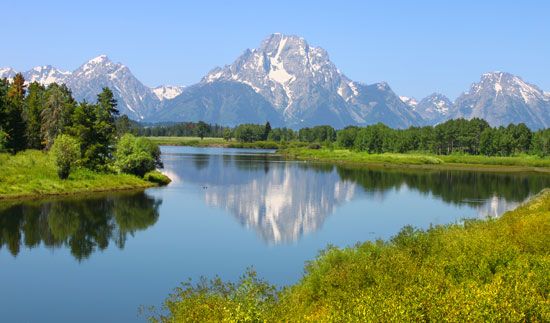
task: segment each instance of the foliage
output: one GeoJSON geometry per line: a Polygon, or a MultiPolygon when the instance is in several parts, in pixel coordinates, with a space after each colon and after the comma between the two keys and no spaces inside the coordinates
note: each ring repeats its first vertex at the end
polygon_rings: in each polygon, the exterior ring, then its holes
{"type": "Polygon", "coordinates": [[[171,181],[171,179],[167,176],[156,170],[154,170],[146,173],[143,178],[147,181],[161,185],[168,185],[171,181]]]}
{"type": "Polygon", "coordinates": [[[7,133],[6,133],[0,129],[0,153],[2,153],[6,152],[7,148],[6,144],[7,144],[8,139],[7,137],[7,133]]]}
{"type": "Polygon", "coordinates": [[[70,90],[64,85],[60,85],[53,83],[48,86],[45,95],[45,104],[41,112],[41,118],[42,122],[41,127],[41,136],[46,148],[51,147],[55,138],[65,130],[71,123],[72,114],[75,108],[76,103],[72,97],[70,90]]]}
{"type": "Polygon", "coordinates": [[[131,134],[125,134],[119,141],[116,148],[115,156],[116,158],[115,165],[121,172],[136,175],[142,177],[147,173],[158,167],[162,167],[162,164],[160,160],[160,150],[158,146],[148,139],[141,137],[136,137],[131,134]]]}
{"type": "Polygon", "coordinates": [[[55,163],[57,169],[57,173],[60,179],[67,179],[69,176],[71,168],[80,157],[80,149],[78,141],[74,138],[67,135],[59,135],[52,146],[51,151],[53,155],[55,163]]]}
{"type": "Polygon", "coordinates": [[[534,133],[532,141],[532,152],[537,155],[541,157],[543,157],[550,156],[550,129],[546,129],[544,130],[540,130],[534,133]]]}
{"type": "Polygon", "coordinates": [[[550,159],[529,155],[524,155],[512,157],[500,157],[480,156],[463,154],[443,155],[437,155],[425,153],[392,153],[372,154],[344,149],[308,149],[301,147],[280,149],[279,153],[288,157],[301,160],[308,160],[352,164],[394,164],[398,165],[402,164],[415,165],[439,165],[436,167],[445,168],[449,167],[460,168],[477,168],[490,170],[490,167],[500,170],[505,170],[497,166],[517,166],[517,170],[534,170],[533,167],[550,167],[550,159]]]}
{"type": "Polygon", "coordinates": [[[225,283],[217,279],[210,282],[203,279],[195,287],[189,283],[178,289],[165,302],[166,315],[153,315],[151,321],[173,322],[198,321],[317,321],[325,322],[372,321],[529,321],[544,322],[550,320],[549,295],[550,237],[547,233],[550,229],[550,190],[546,190],[528,203],[494,220],[469,220],[464,223],[433,227],[426,231],[406,227],[390,241],[367,242],[343,249],[331,247],[321,252],[316,260],[306,263],[304,277],[295,285],[273,292],[267,283],[254,279],[247,279],[247,274],[238,284],[225,283]]]}
{"type": "Polygon", "coordinates": [[[161,316],[157,319],[152,319],[153,322],[161,321],[166,322],[256,322],[263,321],[275,305],[276,295],[275,287],[260,279],[252,269],[248,269],[237,283],[226,283],[217,278],[210,280],[203,278],[194,286],[191,281],[184,283],[172,293],[165,303],[165,309],[169,311],[170,316],[161,316]]]}
{"type": "Polygon", "coordinates": [[[249,124],[243,124],[236,127],[234,131],[234,135],[237,140],[243,142],[251,142],[264,140],[263,139],[265,131],[265,127],[261,125],[249,124]]]}
{"type": "Polygon", "coordinates": [[[85,168],[76,168],[71,171],[70,180],[59,180],[54,159],[51,153],[34,150],[26,150],[15,155],[5,154],[0,154],[0,200],[24,197],[32,197],[48,195],[69,194],[114,190],[142,188],[153,186],[154,185],[135,176],[126,174],[98,173],[85,168]]]}
{"type": "Polygon", "coordinates": [[[204,122],[203,121],[199,121],[197,125],[197,134],[200,138],[202,140],[208,134],[210,130],[210,126],[204,122]]]}
{"type": "MultiPolygon", "coordinates": [[[[226,129],[224,129],[223,133],[223,137],[226,141],[230,141],[232,139],[233,135],[232,130],[228,128],[226,129]]],[[[204,139],[203,137],[202,139],[204,139]]]]}

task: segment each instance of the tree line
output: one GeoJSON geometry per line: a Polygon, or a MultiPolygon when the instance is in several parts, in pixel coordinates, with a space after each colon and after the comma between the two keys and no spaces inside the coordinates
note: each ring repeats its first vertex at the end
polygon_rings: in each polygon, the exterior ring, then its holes
{"type": "Polygon", "coordinates": [[[436,126],[410,127],[406,129],[393,129],[381,123],[363,127],[351,126],[338,130],[326,125],[302,128],[297,131],[289,128],[272,128],[268,121],[265,125],[255,124],[243,124],[233,128],[207,124],[201,121],[197,123],[189,122],[179,124],[152,126],[138,126],[136,133],[140,135],[153,136],[189,136],[225,138],[227,140],[235,139],[241,142],[265,141],[286,142],[294,141],[308,143],[313,147],[329,146],[373,153],[380,153],[391,152],[396,153],[419,152],[446,155],[458,153],[465,154],[493,156],[509,156],[521,154],[534,154],[542,157],[550,155],[550,129],[532,131],[523,123],[497,127],[492,127],[484,120],[476,118],[470,120],[462,119],[449,120],[436,126]]]}
{"type": "Polygon", "coordinates": [[[21,73],[16,75],[11,82],[6,79],[0,79],[0,152],[16,153],[26,149],[50,150],[54,155],[59,177],[63,179],[69,177],[70,167],[76,165],[98,171],[108,171],[115,168],[124,172],[140,175],[161,165],[159,148],[143,138],[136,138],[131,135],[122,136],[131,130],[132,122],[125,116],[120,118],[113,92],[108,88],[103,88],[95,103],[77,102],[66,85],[62,84],[52,83],[47,86],[34,82],[27,85],[21,73]]]}

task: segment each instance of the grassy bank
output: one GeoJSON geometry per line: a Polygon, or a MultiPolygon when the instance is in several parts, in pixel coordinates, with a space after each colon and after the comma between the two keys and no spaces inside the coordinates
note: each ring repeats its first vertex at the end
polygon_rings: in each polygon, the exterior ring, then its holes
{"type": "Polygon", "coordinates": [[[426,231],[406,227],[390,241],[367,242],[343,249],[330,248],[320,253],[316,260],[306,263],[304,276],[298,283],[280,290],[257,278],[253,272],[247,272],[238,283],[225,283],[217,279],[210,281],[203,280],[196,285],[186,284],[176,290],[165,302],[166,316],[153,316],[152,321],[174,322],[197,321],[318,321],[324,322],[417,321],[526,321],[545,322],[550,321],[550,201],[550,190],[547,189],[527,203],[497,219],[483,220],[470,220],[465,223],[434,227],[426,231]]]}
{"type": "Polygon", "coordinates": [[[140,189],[155,186],[155,184],[132,175],[120,174],[97,173],[86,169],[75,169],[67,180],[60,180],[57,175],[53,159],[50,155],[39,151],[29,150],[14,155],[0,154],[0,199],[30,198],[48,195],[58,195],[117,190],[140,189]]]}
{"type": "Polygon", "coordinates": [[[472,155],[451,155],[445,156],[441,155],[421,154],[400,154],[394,153],[374,154],[370,154],[363,152],[356,152],[348,150],[311,149],[303,148],[289,148],[279,150],[278,152],[290,159],[335,163],[354,164],[368,164],[390,166],[395,165],[400,167],[404,166],[408,166],[420,168],[446,168],[469,169],[478,169],[488,171],[494,170],[501,171],[507,170],[512,171],[529,171],[550,172],[550,158],[542,158],[535,156],[501,157],[476,156],[472,155]]]}
{"type": "Polygon", "coordinates": [[[198,137],[146,137],[150,140],[159,145],[178,146],[205,147],[241,148],[264,149],[285,149],[289,147],[304,147],[308,145],[307,143],[295,142],[290,142],[284,143],[272,141],[238,142],[240,141],[232,140],[228,141],[222,138],[214,138],[206,137],[202,139],[198,137]]]}

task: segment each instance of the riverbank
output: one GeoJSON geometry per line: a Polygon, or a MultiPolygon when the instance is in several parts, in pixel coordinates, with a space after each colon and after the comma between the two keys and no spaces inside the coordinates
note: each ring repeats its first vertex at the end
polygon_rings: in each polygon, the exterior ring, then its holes
{"type": "Polygon", "coordinates": [[[53,160],[48,154],[40,151],[28,150],[15,155],[5,154],[0,154],[0,200],[37,198],[48,196],[78,194],[97,192],[127,190],[139,190],[158,185],[155,181],[164,180],[155,174],[151,174],[146,178],[151,178],[151,182],[135,176],[126,174],[99,173],[86,169],[78,168],[71,172],[68,180],[59,180],[53,160]]]}
{"type": "Polygon", "coordinates": [[[290,142],[283,144],[279,142],[271,141],[240,142],[233,139],[228,141],[222,138],[216,138],[206,137],[202,139],[198,137],[145,137],[158,145],[173,146],[209,147],[232,148],[266,149],[278,149],[292,147],[300,147],[307,146],[307,143],[295,142],[290,142]]]}
{"type": "Polygon", "coordinates": [[[303,279],[293,285],[280,290],[259,278],[250,270],[235,284],[225,283],[218,279],[203,281],[197,285],[183,284],[165,302],[165,316],[156,316],[153,321],[174,322],[197,321],[319,321],[323,322],[342,321],[550,321],[548,282],[548,270],[550,262],[550,189],[546,189],[526,203],[496,219],[480,220],[468,220],[461,223],[433,227],[425,231],[406,227],[390,241],[367,242],[343,249],[333,247],[321,252],[315,260],[306,264],[303,279]]]}
{"type": "Polygon", "coordinates": [[[371,154],[340,149],[331,150],[327,149],[288,148],[278,150],[278,153],[288,159],[339,164],[362,165],[388,167],[430,169],[459,169],[468,170],[491,171],[537,172],[550,173],[550,158],[540,158],[536,156],[502,157],[497,157],[466,155],[441,155],[419,154],[399,154],[395,153],[371,154]]]}

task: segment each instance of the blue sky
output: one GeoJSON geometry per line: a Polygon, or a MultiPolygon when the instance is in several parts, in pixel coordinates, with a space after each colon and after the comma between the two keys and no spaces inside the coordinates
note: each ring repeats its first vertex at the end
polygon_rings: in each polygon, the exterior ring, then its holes
{"type": "Polygon", "coordinates": [[[2,16],[0,65],[25,70],[37,65],[50,64],[66,70],[73,70],[89,59],[103,53],[115,61],[125,63],[145,85],[174,84],[190,85],[196,82],[213,67],[230,63],[247,48],[257,47],[265,37],[274,32],[301,35],[312,45],[324,47],[337,67],[353,80],[370,83],[386,80],[398,94],[420,98],[435,91],[443,93],[453,99],[477,80],[483,72],[497,70],[514,73],[550,92],[550,1],[284,1],[142,1],[18,1],[0,0],[2,16]]]}

